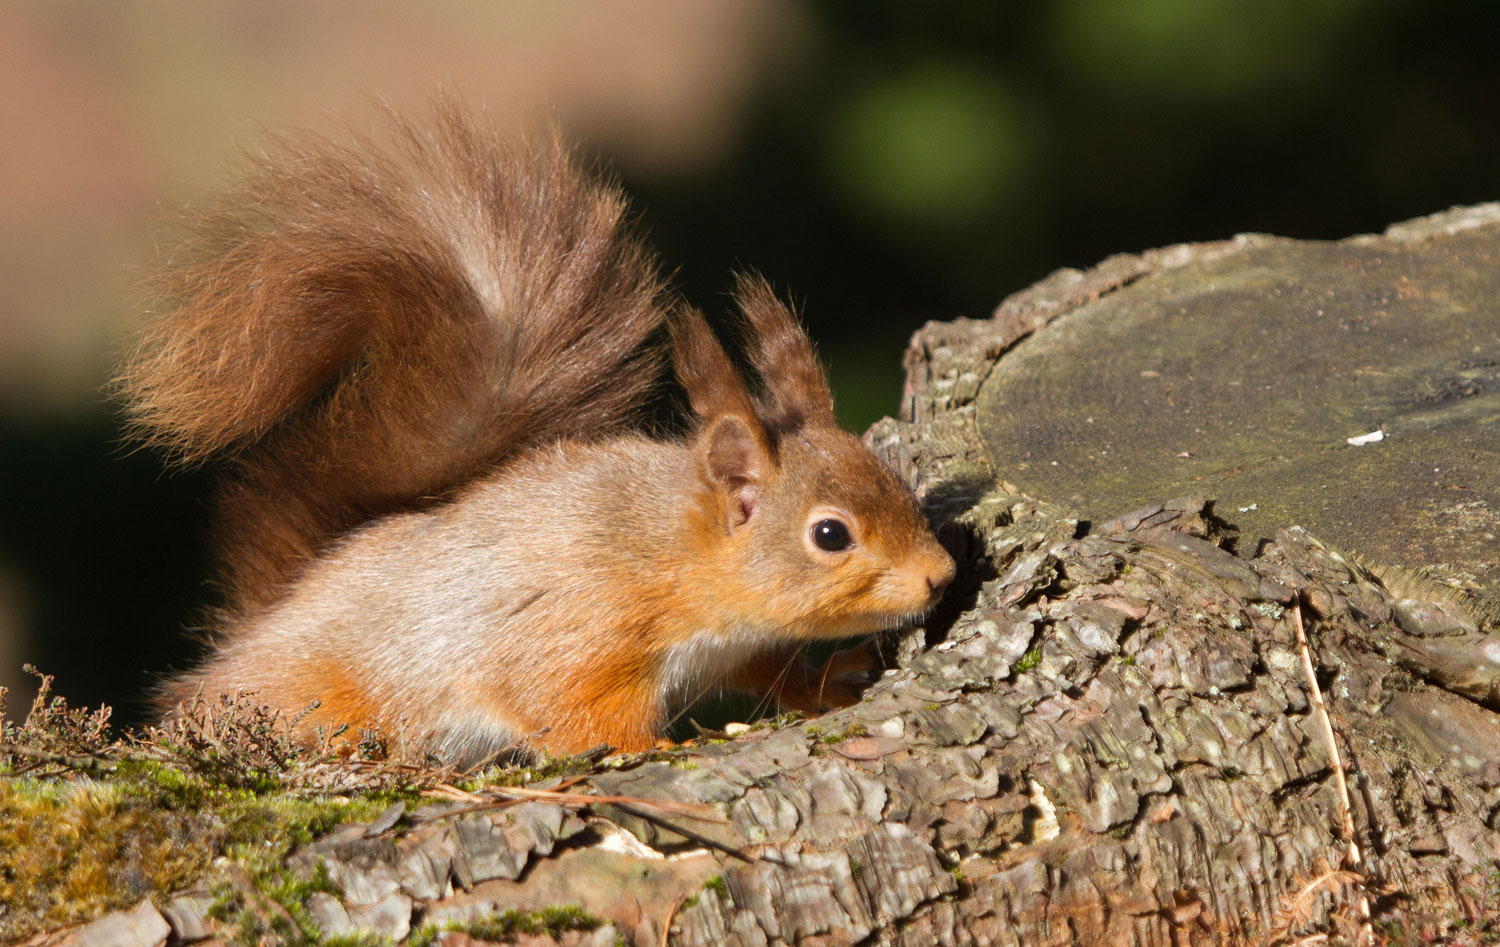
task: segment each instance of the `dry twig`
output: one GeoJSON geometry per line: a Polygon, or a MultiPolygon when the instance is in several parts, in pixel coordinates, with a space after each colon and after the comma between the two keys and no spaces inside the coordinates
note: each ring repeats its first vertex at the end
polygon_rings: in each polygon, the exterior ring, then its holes
{"type": "Polygon", "coordinates": [[[473,803],[465,808],[440,814],[434,818],[445,818],[476,811],[504,808],[522,801],[540,801],[575,809],[604,804],[613,806],[623,812],[711,849],[748,863],[757,860],[739,849],[668,821],[653,810],[703,822],[727,824],[727,820],[720,816],[711,807],[617,795],[598,795],[564,791],[585,777],[570,778],[551,790],[526,787],[493,787],[474,794],[450,784],[439,785],[422,793],[429,797],[452,799],[473,803]]]}
{"type": "Polygon", "coordinates": [[[1359,880],[1356,904],[1362,924],[1361,939],[1368,941],[1371,933],[1369,900],[1361,867],[1361,854],[1358,846],[1346,778],[1336,735],[1317,679],[1303,622],[1300,597],[1292,605],[1293,625],[1312,705],[1326,744],[1333,773],[1339,806],[1341,830],[1347,842],[1345,860],[1349,868],[1359,880]]]}
{"type": "Polygon", "coordinates": [[[660,947],[668,947],[672,925],[677,914],[689,895],[683,893],[678,896],[669,910],[662,925],[660,943],[660,947]]]}

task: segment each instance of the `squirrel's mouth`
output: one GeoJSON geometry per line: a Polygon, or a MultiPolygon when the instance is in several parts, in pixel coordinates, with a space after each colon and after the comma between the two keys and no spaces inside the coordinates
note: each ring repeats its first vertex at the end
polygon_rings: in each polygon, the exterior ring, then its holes
{"type": "Polygon", "coordinates": [[[915,606],[905,603],[895,603],[890,607],[870,610],[833,619],[824,619],[802,629],[802,633],[819,638],[859,637],[884,632],[907,629],[921,624],[934,610],[941,596],[934,596],[929,600],[915,606]]]}
{"type": "Polygon", "coordinates": [[[935,609],[941,600],[946,589],[946,584],[934,588],[924,581],[920,590],[914,587],[915,583],[904,579],[898,587],[885,597],[884,608],[878,609],[890,623],[883,627],[887,629],[898,627],[905,623],[917,624],[935,609]]]}

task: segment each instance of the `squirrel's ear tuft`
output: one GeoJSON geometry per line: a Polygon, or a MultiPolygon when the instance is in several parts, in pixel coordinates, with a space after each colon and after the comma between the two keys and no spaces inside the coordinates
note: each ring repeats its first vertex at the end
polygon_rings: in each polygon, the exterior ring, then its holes
{"type": "Polygon", "coordinates": [[[725,415],[714,420],[700,438],[699,447],[707,480],[715,487],[723,499],[727,523],[732,529],[746,523],[753,515],[770,462],[762,437],[753,420],[734,415],[725,415]]]}
{"type": "Polygon", "coordinates": [[[835,426],[833,401],[826,375],[804,330],[791,310],[779,299],[766,281],[759,276],[740,274],[735,296],[751,333],[749,352],[753,363],[764,382],[765,396],[757,400],[758,414],[773,433],[779,434],[809,424],[835,426]]]}
{"type": "Polygon", "coordinates": [[[692,410],[706,423],[725,414],[754,417],[754,405],[743,380],[731,362],[717,337],[700,312],[684,307],[674,314],[670,324],[674,370],[689,399],[692,410]]]}

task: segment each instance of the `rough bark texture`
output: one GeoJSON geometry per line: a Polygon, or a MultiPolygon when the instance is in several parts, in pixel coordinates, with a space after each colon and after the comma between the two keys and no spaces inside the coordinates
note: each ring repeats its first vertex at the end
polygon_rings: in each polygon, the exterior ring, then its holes
{"type": "MultiPolygon", "coordinates": [[[[1137,281],[1210,264],[1222,274],[1262,238],[1113,258],[1088,273],[1065,271],[1004,302],[993,319],[929,325],[912,340],[902,420],[879,423],[868,437],[923,493],[965,565],[966,587],[928,629],[905,637],[898,661],[858,705],[806,722],[764,728],[601,772],[569,788],[639,801],[583,807],[530,801],[504,809],[446,816],[444,807],[392,813],[386,825],[346,827],[297,856],[301,873],[323,859],[342,893],[314,895],[309,908],[328,933],[373,930],[398,940],[419,924],[575,902],[610,926],[555,935],[560,941],[685,944],[1257,944],[1311,930],[1358,938],[1366,900],[1379,938],[1450,937],[1500,900],[1500,639],[1451,588],[1381,577],[1352,557],[1287,521],[1268,543],[1233,555],[1203,497],[1159,501],[1084,529],[1076,512],[1028,496],[1009,484],[982,439],[976,406],[998,359],[1054,318],[1137,281]],[[1329,746],[1313,708],[1293,625],[1300,612],[1347,776],[1360,866],[1343,865],[1346,849],[1329,746]]],[[[1493,207],[1406,225],[1393,239],[1435,240],[1479,226],[1500,241],[1493,207]]],[[[211,927],[191,895],[162,906],[178,937],[211,927]]]]}

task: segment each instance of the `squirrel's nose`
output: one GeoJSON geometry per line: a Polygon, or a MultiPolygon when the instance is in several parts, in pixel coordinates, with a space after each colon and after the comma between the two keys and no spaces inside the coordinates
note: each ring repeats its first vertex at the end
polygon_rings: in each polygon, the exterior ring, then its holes
{"type": "Polygon", "coordinates": [[[930,566],[926,579],[929,590],[934,600],[951,583],[956,574],[956,566],[954,560],[944,552],[941,559],[936,561],[930,566]]]}

